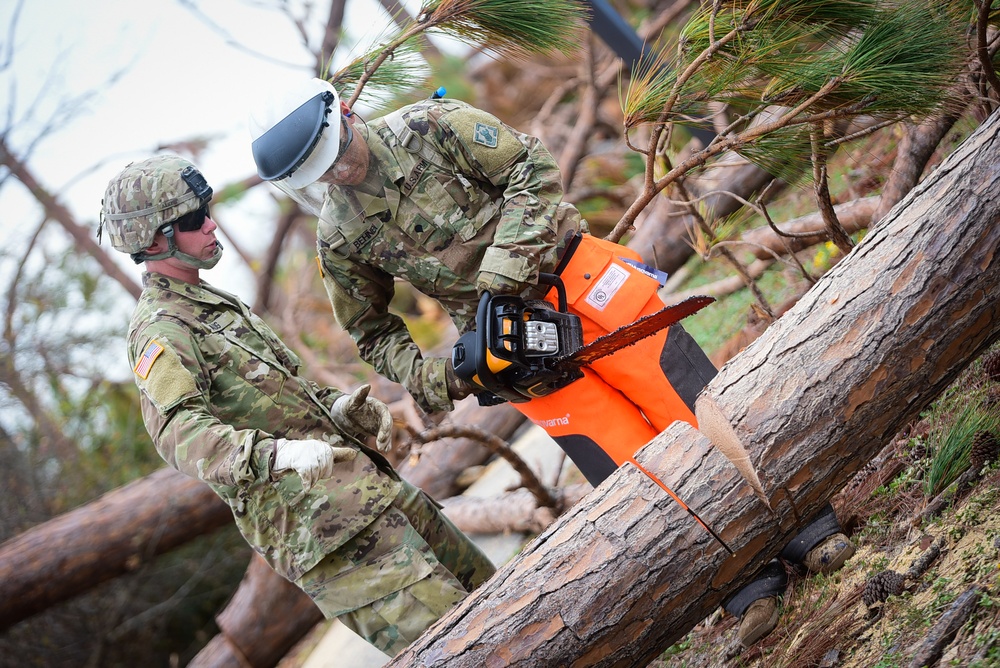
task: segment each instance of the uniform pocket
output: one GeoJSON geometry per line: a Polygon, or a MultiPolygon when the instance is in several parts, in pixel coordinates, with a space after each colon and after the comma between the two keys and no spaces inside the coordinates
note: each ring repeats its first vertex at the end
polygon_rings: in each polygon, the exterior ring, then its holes
{"type": "Polygon", "coordinates": [[[287,374],[279,361],[262,352],[267,347],[263,340],[252,331],[246,331],[238,337],[235,333],[225,332],[225,339],[231,345],[227,351],[227,370],[231,373],[237,374],[259,392],[273,399],[279,396],[287,379],[287,374]]]}
{"type": "Polygon", "coordinates": [[[606,330],[611,331],[625,324],[632,323],[660,286],[657,281],[621,261],[618,255],[627,255],[627,251],[619,254],[617,245],[585,236],[561,276],[566,287],[568,303],[581,315],[591,319],[606,330]]]}
{"type": "Polygon", "coordinates": [[[353,565],[337,553],[331,556],[301,578],[298,583],[323,611],[327,617],[334,617],[364,607],[412,585],[429,576],[434,568],[419,550],[408,544],[404,544],[387,552],[353,565]]]}

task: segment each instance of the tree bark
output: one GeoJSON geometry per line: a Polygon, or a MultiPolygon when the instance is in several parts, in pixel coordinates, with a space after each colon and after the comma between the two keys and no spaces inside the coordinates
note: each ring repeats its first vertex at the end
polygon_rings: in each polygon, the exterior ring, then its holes
{"type": "Polygon", "coordinates": [[[0,630],[115,577],[134,571],[146,561],[233,521],[231,510],[204,483],[170,469],[161,469],[152,474],[104,495],[96,500],[35,527],[0,545],[0,630]]]}
{"type": "Polygon", "coordinates": [[[994,204],[1000,197],[1000,114],[995,114],[804,297],[754,343],[725,366],[698,399],[699,431],[677,422],[636,453],[639,464],[658,477],[705,520],[735,553],[731,555],[634,465],[626,464],[391,662],[389,666],[643,666],[709,614],[726,595],[747,582],[896,433],[939,395],[971,361],[1000,337],[1000,213],[994,204]]]}

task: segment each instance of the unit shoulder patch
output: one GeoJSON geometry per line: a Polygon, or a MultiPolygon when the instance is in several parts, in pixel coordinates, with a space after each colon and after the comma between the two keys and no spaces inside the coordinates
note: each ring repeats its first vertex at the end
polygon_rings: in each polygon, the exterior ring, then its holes
{"type": "Polygon", "coordinates": [[[490,148],[496,148],[498,144],[499,127],[488,125],[481,122],[477,122],[474,127],[473,138],[474,142],[490,148]]]}
{"type": "Polygon", "coordinates": [[[450,129],[452,133],[481,168],[486,175],[492,175],[508,167],[526,151],[525,146],[496,117],[475,108],[464,108],[444,114],[441,118],[442,125],[450,129]]]}

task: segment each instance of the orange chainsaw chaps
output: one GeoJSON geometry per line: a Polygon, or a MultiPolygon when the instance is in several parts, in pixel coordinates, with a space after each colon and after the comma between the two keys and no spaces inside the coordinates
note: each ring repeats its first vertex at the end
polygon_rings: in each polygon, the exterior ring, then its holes
{"type": "MultiPolygon", "coordinates": [[[[647,421],[637,406],[615,388],[609,385],[592,370],[583,367],[584,377],[552,394],[526,402],[512,405],[561,444],[569,437],[582,436],[587,438],[618,466],[629,460],[640,447],[656,436],[658,432],[647,421]]],[[[582,471],[592,470],[599,462],[577,461],[581,457],[600,457],[595,452],[567,452],[582,471]]]]}
{"type": "MultiPolygon", "coordinates": [[[[668,328],[595,362],[590,369],[599,375],[612,387],[624,389],[657,430],[662,431],[675,421],[684,421],[697,429],[697,421],[692,409],[679,394],[664,372],[660,358],[666,348],[670,332],[668,328]]],[[[653,313],[663,308],[663,302],[654,294],[645,308],[640,311],[639,317],[653,313]]]]}
{"type": "MultiPolygon", "coordinates": [[[[640,262],[640,256],[633,250],[606,240],[584,235],[570,260],[560,274],[567,291],[569,311],[581,317],[584,344],[588,344],[599,337],[662,309],[665,305],[657,293],[659,282],[620,260],[624,257],[640,262]]],[[[610,386],[619,390],[637,405],[658,433],[678,419],[697,427],[693,408],[678,393],[665,372],[663,357],[670,332],[667,328],[594,363],[590,368],[610,386]]],[[[692,367],[708,364],[699,350],[696,359],[691,361],[692,367]]],[[[557,304],[557,292],[552,288],[545,297],[553,304],[557,304]]]]}

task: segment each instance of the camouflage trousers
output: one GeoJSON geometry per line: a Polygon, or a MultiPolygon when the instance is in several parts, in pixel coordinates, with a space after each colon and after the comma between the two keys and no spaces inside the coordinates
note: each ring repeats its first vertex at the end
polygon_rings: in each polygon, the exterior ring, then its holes
{"type": "Polygon", "coordinates": [[[403,486],[393,503],[368,527],[303,575],[296,583],[310,596],[327,618],[335,617],[378,649],[390,656],[396,655],[453,606],[496,572],[494,566],[476,545],[446,518],[435,503],[417,487],[403,481],[403,486]]]}

